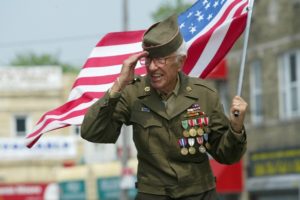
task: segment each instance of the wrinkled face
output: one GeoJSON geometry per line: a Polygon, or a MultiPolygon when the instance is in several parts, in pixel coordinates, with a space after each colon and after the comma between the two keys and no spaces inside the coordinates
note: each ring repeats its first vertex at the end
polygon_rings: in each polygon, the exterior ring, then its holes
{"type": "Polygon", "coordinates": [[[171,92],[175,88],[177,81],[177,75],[180,70],[181,72],[181,68],[184,62],[185,56],[176,55],[174,54],[170,54],[172,55],[162,58],[156,58],[152,59],[146,58],[146,62],[145,63],[147,71],[147,74],[150,79],[151,85],[154,88],[159,91],[167,94],[171,92]]]}

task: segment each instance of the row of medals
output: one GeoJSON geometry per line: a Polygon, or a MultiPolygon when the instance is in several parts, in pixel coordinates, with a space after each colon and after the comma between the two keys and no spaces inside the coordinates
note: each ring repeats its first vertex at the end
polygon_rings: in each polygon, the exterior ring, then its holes
{"type": "Polygon", "coordinates": [[[208,133],[205,133],[204,130],[208,125],[209,118],[206,116],[204,112],[200,111],[200,107],[198,104],[194,104],[191,108],[187,109],[186,119],[181,122],[182,126],[184,129],[183,134],[184,138],[180,138],[178,142],[180,146],[182,155],[195,154],[196,154],[195,140],[199,145],[198,149],[200,153],[206,153],[206,148],[209,150],[210,146],[208,142],[208,133]]]}

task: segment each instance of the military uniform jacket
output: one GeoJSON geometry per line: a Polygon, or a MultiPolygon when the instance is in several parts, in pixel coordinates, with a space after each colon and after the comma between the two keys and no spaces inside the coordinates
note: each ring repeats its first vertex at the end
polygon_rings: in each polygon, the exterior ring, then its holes
{"type": "MultiPolygon", "coordinates": [[[[246,138],[245,133],[242,134],[234,133],[230,126],[228,118],[224,114],[223,109],[216,91],[207,86],[203,81],[197,78],[191,78],[179,72],[180,82],[180,86],[178,95],[175,104],[176,111],[170,116],[166,113],[164,105],[159,95],[151,86],[147,77],[142,77],[133,84],[129,85],[124,89],[119,97],[115,98],[110,97],[108,92],[94,104],[89,109],[85,116],[81,129],[81,136],[88,141],[99,143],[114,143],[118,138],[122,124],[133,125],[133,139],[138,152],[137,156],[138,160],[137,185],[139,192],[162,195],[167,195],[174,198],[202,193],[215,187],[215,179],[209,164],[209,158],[207,153],[202,153],[198,151],[194,154],[181,155],[180,139],[184,138],[182,122],[189,119],[186,117],[188,108],[189,109],[195,105],[199,105],[201,112],[205,113],[209,120],[208,126],[206,126],[204,130],[207,134],[206,140],[210,147],[206,149],[209,154],[220,163],[230,164],[239,161],[246,149],[246,138]]],[[[200,146],[195,142],[195,150],[200,146]]]]}

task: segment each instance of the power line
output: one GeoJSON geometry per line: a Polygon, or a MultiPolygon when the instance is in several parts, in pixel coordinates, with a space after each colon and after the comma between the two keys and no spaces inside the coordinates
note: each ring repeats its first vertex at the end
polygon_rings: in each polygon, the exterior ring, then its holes
{"type": "Polygon", "coordinates": [[[14,47],[27,46],[43,44],[47,44],[52,43],[50,44],[61,42],[71,42],[81,40],[85,40],[93,38],[100,38],[101,34],[92,34],[90,35],[71,36],[63,37],[62,37],[43,39],[29,40],[17,41],[0,43],[0,48],[7,48],[14,47]]]}

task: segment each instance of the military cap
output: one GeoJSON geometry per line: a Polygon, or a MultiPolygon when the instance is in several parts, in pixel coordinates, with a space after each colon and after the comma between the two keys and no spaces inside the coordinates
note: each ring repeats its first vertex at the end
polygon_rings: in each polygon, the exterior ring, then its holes
{"type": "Polygon", "coordinates": [[[154,24],[144,33],[142,43],[142,47],[144,50],[149,52],[149,57],[155,58],[158,57],[164,57],[169,55],[174,52],[179,48],[183,41],[183,39],[179,30],[177,19],[177,15],[173,15],[160,22],[154,24]]]}

